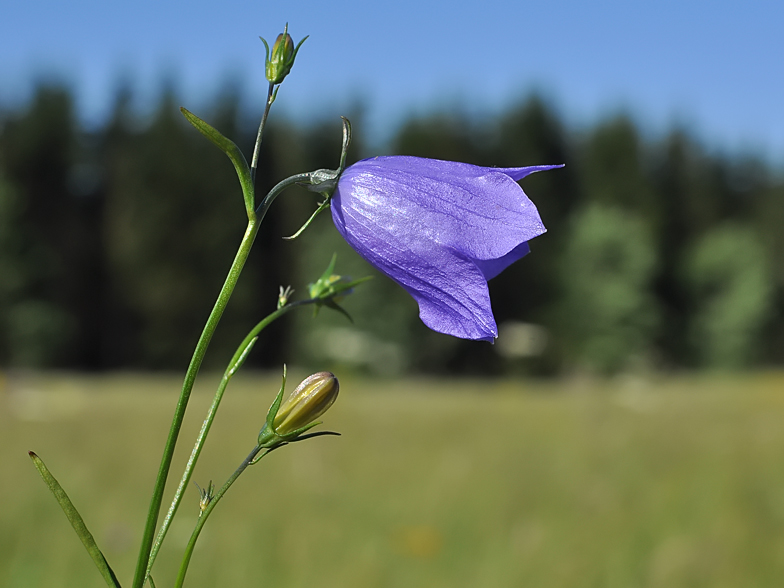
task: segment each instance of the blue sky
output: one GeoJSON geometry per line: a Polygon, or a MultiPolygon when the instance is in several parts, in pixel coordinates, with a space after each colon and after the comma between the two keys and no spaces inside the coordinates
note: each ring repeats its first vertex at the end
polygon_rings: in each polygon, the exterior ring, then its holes
{"type": "Polygon", "coordinates": [[[676,122],[689,127],[708,144],[724,151],[751,150],[784,164],[784,3],[775,0],[693,0],[621,1],[421,0],[316,2],[312,0],[214,0],[117,2],[113,0],[4,2],[0,6],[0,106],[17,104],[28,96],[36,80],[55,75],[75,89],[81,118],[98,123],[107,113],[120,78],[128,79],[137,90],[141,107],[159,92],[162,80],[171,75],[185,105],[194,110],[209,102],[229,79],[237,80],[248,99],[261,101],[265,88],[261,35],[272,41],[287,20],[295,41],[309,33],[291,77],[284,83],[277,106],[293,119],[344,115],[360,100],[367,106],[367,125],[380,139],[404,116],[449,106],[473,114],[494,113],[537,88],[576,129],[624,108],[653,132],[662,132],[676,122]]]}

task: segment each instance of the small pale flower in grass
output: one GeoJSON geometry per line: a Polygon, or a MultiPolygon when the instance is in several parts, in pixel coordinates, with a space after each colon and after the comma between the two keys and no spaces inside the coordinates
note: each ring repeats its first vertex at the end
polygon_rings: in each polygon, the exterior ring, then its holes
{"type": "Polygon", "coordinates": [[[511,168],[490,168],[461,163],[404,156],[388,156],[362,160],[346,169],[340,177],[331,202],[333,221],[340,234],[363,258],[405,288],[418,303],[422,321],[433,330],[465,339],[493,341],[498,333],[490,302],[487,281],[529,252],[528,241],[546,230],[534,205],[516,182],[532,173],[563,166],[552,165],[511,168]]]}

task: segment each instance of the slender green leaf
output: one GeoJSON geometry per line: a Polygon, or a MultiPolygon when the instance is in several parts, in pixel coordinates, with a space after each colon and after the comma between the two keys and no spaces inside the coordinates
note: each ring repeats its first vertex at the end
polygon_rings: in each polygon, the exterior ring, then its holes
{"type": "Polygon", "coordinates": [[[98,547],[92,535],[87,528],[81,516],[63,489],[42,461],[34,452],[30,451],[29,455],[43,479],[53,494],[91,557],[106,581],[107,585],[116,588],[120,588],[120,584],[103,554],[98,547]]]}
{"type": "Polygon", "coordinates": [[[213,127],[186,109],[181,107],[181,112],[190,123],[206,137],[209,139],[227,155],[233,163],[241,184],[247,213],[248,211],[249,218],[255,209],[255,198],[251,173],[249,166],[244,156],[238,146],[232,141],[223,135],[213,127]]]}

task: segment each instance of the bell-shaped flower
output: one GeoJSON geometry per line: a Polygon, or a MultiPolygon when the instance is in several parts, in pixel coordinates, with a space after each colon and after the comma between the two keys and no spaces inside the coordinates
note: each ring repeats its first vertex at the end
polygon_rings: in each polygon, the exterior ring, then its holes
{"type": "Polygon", "coordinates": [[[388,156],[362,160],[347,168],[340,177],[331,202],[333,220],[340,234],[364,259],[405,288],[418,303],[422,322],[435,331],[467,339],[494,341],[498,333],[490,302],[487,281],[529,252],[528,241],[546,231],[536,208],[516,182],[532,173],[562,166],[554,165],[513,168],[490,168],[461,163],[405,156],[388,156]]]}

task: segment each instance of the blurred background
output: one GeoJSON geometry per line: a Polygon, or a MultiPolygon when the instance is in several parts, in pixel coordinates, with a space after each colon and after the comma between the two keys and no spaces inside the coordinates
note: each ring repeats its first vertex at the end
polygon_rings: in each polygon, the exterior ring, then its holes
{"type": "MultiPolygon", "coordinates": [[[[775,586],[784,571],[784,386],[784,230],[784,99],[782,7],[771,1],[556,2],[532,4],[493,0],[476,5],[406,0],[372,6],[355,0],[266,2],[47,2],[0,5],[0,453],[2,493],[13,506],[0,514],[0,586],[89,585],[97,576],[23,455],[36,448],[80,504],[100,505],[87,519],[123,571],[131,570],[141,517],[178,385],[172,371],[183,372],[244,230],[244,210],[233,167],[177,111],[183,105],[233,139],[249,157],[265,96],[263,35],[271,44],[287,21],[295,42],[309,35],[272,111],[261,154],[259,193],[293,173],[338,166],[341,114],[351,119],[355,136],[349,161],[381,154],[408,154],[498,167],[566,163],[566,168],[529,177],[521,185],[538,207],[549,232],[531,242],[532,253],[489,283],[500,336],[494,345],[458,340],[431,332],[419,321],[416,304],[403,290],[368,266],[344,243],[325,214],[298,241],[283,241],[309,216],[318,201],[306,190],[294,188],[274,204],[205,362],[206,382],[197,392],[194,429],[221,369],[249,328],[273,308],[281,284],[303,295],[337,252],[339,274],[376,277],[343,302],[354,323],[331,311],[291,313],[268,330],[247,362],[251,374],[238,384],[231,428],[216,440],[215,455],[199,484],[231,472],[220,452],[243,455],[238,423],[263,413],[278,384],[264,373],[286,362],[300,375],[328,368],[340,376],[349,399],[334,418],[350,440],[327,440],[271,467],[280,482],[261,493],[283,505],[265,522],[285,537],[278,545],[260,531],[239,530],[237,542],[218,549],[232,528],[219,521],[193,585],[239,585],[259,578],[251,565],[225,566],[234,554],[262,542],[266,569],[278,585],[405,586],[775,586]],[[290,553],[295,544],[314,556],[305,564],[290,553]],[[51,555],[37,561],[43,528],[51,555]],[[301,507],[293,519],[306,527],[300,536],[285,513],[301,507]]],[[[240,509],[259,488],[248,481],[234,515],[241,528],[249,515],[240,509]]]]}
{"type": "MultiPolygon", "coordinates": [[[[55,2],[35,14],[23,6],[3,8],[0,81],[0,366],[89,370],[183,368],[245,227],[239,190],[230,162],[185,123],[177,108],[187,106],[250,152],[266,89],[260,33],[271,42],[288,19],[295,41],[311,33],[274,108],[262,155],[259,192],[293,173],[338,165],[341,114],[352,118],[356,137],[351,160],[381,154],[407,154],[497,166],[566,163],[565,170],[532,176],[523,185],[540,210],[549,232],[531,243],[533,253],[489,284],[501,335],[496,346],[459,341],[430,332],[418,320],[416,305],[394,283],[380,276],[345,303],[355,324],[337,316],[286,316],[260,344],[250,361],[259,368],[293,361],[311,366],[328,364],[369,374],[440,373],[511,374],[614,373],[639,370],[730,369],[777,365],[784,361],[781,258],[784,214],[784,82],[777,74],[783,41],[772,33],[780,13],[762,2],[747,8],[693,1],[645,7],[612,2],[592,7],[576,2],[532,7],[500,3],[476,12],[447,10],[445,4],[398,4],[369,11],[352,1],[320,8],[305,2],[260,8],[250,3],[144,4],[121,8],[86,2],[64,9],[55,2]]],[[[280,284],[304,292],[337,251],[340,272],[357,277],[375,273],[340,240],[326,214],[300,241],[285,242],[316,206],[311,193],[293,190],[274,207],[207,361],[217,368],[274,301],[280,284]]]]}

